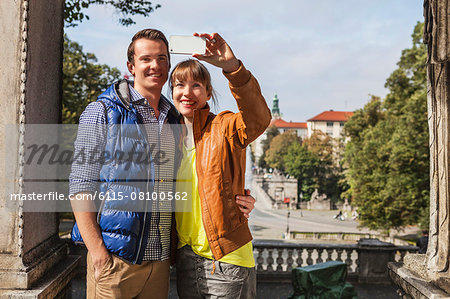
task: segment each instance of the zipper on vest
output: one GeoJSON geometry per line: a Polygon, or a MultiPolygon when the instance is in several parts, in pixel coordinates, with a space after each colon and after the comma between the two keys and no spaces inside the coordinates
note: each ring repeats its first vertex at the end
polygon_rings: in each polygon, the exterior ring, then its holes
{"type": "Polygon", "coordinates": [[[139,246],[136,257],[135,262],[136,264],[138,260],[140,255],[143,239],[146,226],[147,207],[147,200],[145,204],[144,221],[143,228],[140,239],[139,246]]]}
{"type": "MultiPolygon", "coordinates": [[[[145,201],[145,205],[144,220],[143,229],[140,237],[139,246],[136,255],[135,264],[139,259],[140,253],[142,246],[143,239],[146,225],[147,217],[147,201],[145,201]]],[[[126,110],[130,111],[130,107],[127,107],[124,102],[121,96],[117,91],[115,85],[113,89],[113,90],[116,95],[122,103],[124,106],[126,110]]],[[[146,188],[147,189],[146,192],[148,191],[148,187],[149,179],[147,179],[146,188]]],[[[148,176],[150,177],[151,167],[148,172],[148,176]]],[[[148,152],[148,148],[147,150],[147,154],[149,154],[148,152]]]]}
{"type": "MultiPolygon", "coordinates": [[[[147,213],[147,211],[148,203],[146,199],[145,204],[144,221],[143,225],[143,229],[141,235],[138,249],[136,258],[135,262],[136,264],[139,258],[142,246],[143,241],[144,233],[146,229],[147,213]]],[[[148,192],[149,190],[149,183],[151,172],[151,165],[148,170],[148,176],[146,184],[146,188],[145,192],[148,192]]],[[[147,148],[147,155],[150,156],[150,154],[147,148]]],[[[154,164],[153,163],[152,161],[150,165],[154,164]]],[[[148,144],[148,140],[147,138],[147,142],[148,144]]]]}
{"type": "MultiPolygon", "coordinates": [[[[146,231],[146,227],[147,223],[146,224],[147,218],[147,201],[146,199],[145,203],[144,222],[139,244],[139,248],[138,249],[136,258],[135,262],[136,264],[138,260],[140,255],[143,241],[144,233],[146,231]]],[[[148,190],[149,178],[148,178],[146,184],[146,191],[144,192],[148,192],[148,190]]],[[[151,166],[148,171],[148,177],[151,177],[150,176],[151,170],[151,166]]]]}

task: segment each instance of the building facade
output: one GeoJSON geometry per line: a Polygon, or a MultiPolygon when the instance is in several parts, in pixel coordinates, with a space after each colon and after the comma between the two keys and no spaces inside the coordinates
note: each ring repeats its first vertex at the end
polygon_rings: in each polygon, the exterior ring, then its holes
{"type": "Polygon", "coordinates": [[[316,131],[320,131],[326,134],[332,138],[339,138],[343,137],[343,132],[345,123],[353,114],[353,112],[339,111],[328,110],[330,111],[325,111],[307,120],[307,136],[309,137],[316,131]]]}
{"type": "MultiPolygon", "coordinates": [[[[288,122],[282,119],[282,115],[279,106],[279,97],[275,94],[272,107],[272,120],[269,127],[276,127],[281,134],[287,131],[295,131],[296,134],[303,139],[311,136],[316,131],[320,131],[334,139],[339,139],[344,137],[343,131],[345,122],[353,115],[353,112],[343,111],[332,111],[334,110],[325,111],[307,120],[307,122],[296,122],[290,121],[288,122]]],[[[255,165],[256,165],[263,154],[263,141],[267,139],[266,131],[253,142],[251,147],[253,152],[255,165]]]]}

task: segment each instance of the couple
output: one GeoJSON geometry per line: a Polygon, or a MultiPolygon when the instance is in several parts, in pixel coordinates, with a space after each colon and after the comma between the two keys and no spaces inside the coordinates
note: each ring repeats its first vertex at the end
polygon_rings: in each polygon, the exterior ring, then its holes
{"type": "Polygon", "coordinates": [[[87,263],[87,298],[168,298],[169,266],[176,256],[177,288],[180,298],[254,298],[256,293],[256,277],[251,241],[252,237],[247,223],[248,213],[253,209],[254,199],[244,193],[245,147],[262,134],[269,124],[271,116],[256,80],[234,55],[231,49],[219,34],[194,34],[206,38],[206,54],[192,56],[222,69],[239,109],[239,113],[225,112],[215,115],[209,112],[208,100],[215,98],[208,70],[197,59],[180,62],[169,76],[170,62],[167,39],[159,30],[145,29],[135,34],[128,48],[128,69],[134,77],[134,82],[123,80],[115,83],[100,96],[97,101],[88,105],[80,118],[80,124],[74,152],[86,151],[98,155],[97,161],[107,158],[112,163],[73,163],[70,178],[70,193],[87,200],[83,204],[91,204],[89,200],[97,192],[131,198],[150,192],[169,195],[186,192],[189,198],[176,210],[185,209],[190,212],[173,212],[158,205],[167,206],[168,201],[146,202],[142,210],[124,210],[121,201],[102,201],[101,212],[97,213],[78,207],[73,209],[77,223],[72,232],[72,240],[84,242],[88,250],[87,263]],[[158,144],[149,154],[154,159],[163,152],[164,163],[123,163],[123,157],[115,156],[101,157],[107,153],[122,152],[148,152],[151,142],[158,144]],[[174,106],[161,94],[161,89],[168,79],[174,106]]]}

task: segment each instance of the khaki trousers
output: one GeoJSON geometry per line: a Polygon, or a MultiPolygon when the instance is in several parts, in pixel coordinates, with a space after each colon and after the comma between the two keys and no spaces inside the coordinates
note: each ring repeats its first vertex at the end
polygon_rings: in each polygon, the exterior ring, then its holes
{"type": "Polygon", "coordinates": [[[91,257],[88,251],[87,260],[87,283],[86,287],[87,295],[87,299],[112,298],[137,298],[164,299],[168,297],[170,264],[170,260],[162,261],[144,261],[141,265],[131,264],[115,255],[111,255],[111,259],[106,263],[97,280],[94,277],[94,269],[91,257]]]}

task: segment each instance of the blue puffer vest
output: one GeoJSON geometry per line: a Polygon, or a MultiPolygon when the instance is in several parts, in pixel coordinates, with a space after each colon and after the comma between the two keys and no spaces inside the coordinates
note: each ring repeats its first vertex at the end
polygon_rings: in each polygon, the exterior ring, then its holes
{"type": "MultiPolygon", "coordinates": [[[[103,103],[105,107],[107,138],[104,153],[105,162],[100,171],[100,180],[98,192],[103,198],[97,219],[102,232],[103,241],[108,251],[134,264],[141,264],[147,243],[150,226],[151,213],[148,209],[152,206],[150,201],[140,200],[140,195],[152,192],[154,184],[154,174],[153,163],[150,156],[147,137],[144,127],[137,117],[135,107],[131,104],[127,80],[121,80],[110,86],[97,100],[103,103]]],[[[173,105],[168,113],[168,123],[173,124],[178,123],[179,117],[173,105]]],[[[77,243],[83,242],[76,223],[72,231],[72,240],[77,243]]]]}

